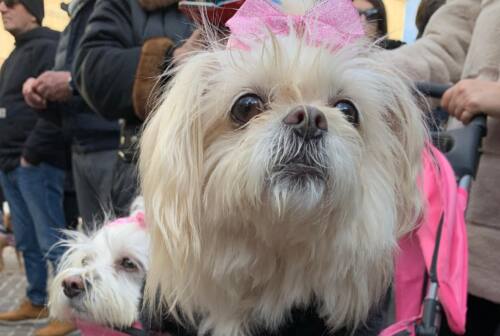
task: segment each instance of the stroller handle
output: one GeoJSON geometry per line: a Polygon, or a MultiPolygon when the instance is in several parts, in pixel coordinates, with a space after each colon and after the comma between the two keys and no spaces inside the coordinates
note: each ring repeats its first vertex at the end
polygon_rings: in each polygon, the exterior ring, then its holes
{"type": "MultiPolygon", "coordinates": [[[[487,134],[486,117],[484,114],[479,114],[473,118],[469,124],[462,128],[441,132],[433,132],[431,136],[433,143],[440,151],[444,153],[454,170],[456,175],[459,179],[467,175],[475,177],[480,156],[479,150],[482,138],[487,134]]],[[[440,98],[452,86],[447,84],[440,84],[428,82],[417,82],[415,85],[418,91],[424,95],[435,98],[440,98]]]]}
{"type": "Polygon", "coordinates": [[[430,82],[416,82],[415,85],[418,91],[422,94],[429,97],[436,98],[441,98],[448,89],[452,87],[452,85],[448,84],[442,84],[430,82]]]}
{"type": "MultiPolygon", "coordinates": [[[[462,128],[439,132],[432,132],[431,135],[433,143],[446,157],[453,169],[457,178],[461,180],[465,177],[475,177],[480,157],[480,149],[482,138],[487,134],[486,115],[480,114],[475,117],[469,124],[462,128]]],[[[424,303],[422,319],[416,326],[415,332],[417,336],[437,336],[439,333],[441,313],[441,309],[438,298],[438,275],[436,272],[436,262],[439,249],[443,219],[442,215],[439,225],[435,248],[433,254],[433,260],[429,276],[428,292],[424,303]]],[[[414,84],[418,91],[424,95],[435,98],[440,98],[452,86],[433,83],[423,82],[418,82],[414,84]]]]}

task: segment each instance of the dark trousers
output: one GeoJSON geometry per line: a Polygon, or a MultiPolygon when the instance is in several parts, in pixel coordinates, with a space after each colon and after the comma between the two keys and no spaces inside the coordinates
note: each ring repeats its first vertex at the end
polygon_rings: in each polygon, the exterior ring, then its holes
{"type": "Polygon", "coordinates": [[[111,190],[112,186],[114,168],[117,160],[117,150],[109,150],[103,151],[84,153],[73,151],[72,156],[72,167],[75,187],[79,211],[83,220],[84,230],[88,232],[101,226],[103,220],[106,212],[112,212],[111,190]]]}
{"type": "Polygon", "coordinates": [[[130,207],[133,201],[139,193],[138,186],[138,182],[137,165],[135,161],[130,161],[118,158],[115,166],[112,185],[111,198],[115,215],[119,217],[128,216],[130,212],[130,207]]]}
{"type": "Polygon", "coordinates": [[[467,315],[466,336],[496,336],[500,335],[500,304],[495,303],[475,296],[469,295],[468,298],[468,308],[467,315]]]}
{"type": "MultiPolygon", "coordinates": [[[[500,304],[495,303],[469,294],[467,300],[466,332],[464,336],[500,336],[500,304]]],[[[440,336],[458,336],[455,333],[451,332],[447,324],[444,315],[443,318],[443,322],[440,334],[440,336]]]]}
{"type": "Polygon", "coordinates": [[[0,172],[0,182],[11,210],[12,222],[17,249],[23,253],[26,275],[28,281],[27,296],[34,305],[42,305],[46,303],[47,297],[47,278],[48,274],[47,261],[50,261],[55,271],[59,260],[64,251],[63,245],[56,245],[62,237],[61,230],[65,228],[65,221],[63,207],[64,171],[48,164],[42,163],[36,166],[19,167],[9,172],[0,172]]]}

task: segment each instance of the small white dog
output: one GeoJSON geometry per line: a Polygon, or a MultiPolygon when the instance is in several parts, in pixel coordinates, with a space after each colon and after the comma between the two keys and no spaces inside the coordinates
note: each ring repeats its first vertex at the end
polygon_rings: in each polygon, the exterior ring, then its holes
{"type": "MultiPolygon", "coordinates": [[[[412,229],[421,211],[420,193],[417,186],[426,134],[421,112],[415,102],[408,82],[383,54],[360,39],[341,46],[314,39],[310,21],[292,24],[301,13],[310,13],[296,4],[308,5],[311,1],[284,1],[280,11],[297,14],[289,17],[289,29],[267,25],[259,13],[243,23],[250,32],[248,36],[231,34],[230,47],[212,42],[208,50],[199,52],[180,65],[144,131],[141,144],[140,171],[147,218],[152,234],[152,258],[144,295],[154,304],[157,293],[161,293],[162,305],[190,320],[201,334],[220,336],[262,335],[254,330],[276,331],[289,322],[293,309],[313,305],[330,332],[346,327],[351,331],[364,324],[389,287],[397,238],[412,229]],[[264,22],[262,31],[247,26],[264,22]]],[[[264,0],[248,0],[244,3],[252,10],[261,10],[264,0]]],[[[343,16],[324,10],[330,18],[341,21],[343,16]]],[[[350,25],[349,20],[338,25],[350,25]]]]}
{"type": "MultiPolygon", "coordinates": [[[[51,317],[61,320],[75,320],[119,329],[130,327],[139,319],[139,307],[142,296],[142,290],[149,262],[149,237],[145,228],[144,215],[142,211],[133,212],[131,216],[110,221],[101,228],[89,236],[82,233],[69,231],[70,239],[64,243],[69,247],[61,260],[58,272],[51,285],[49,305],[51,317]]],[[[91,335],[92,331],[86,333],[91,335]]]]}

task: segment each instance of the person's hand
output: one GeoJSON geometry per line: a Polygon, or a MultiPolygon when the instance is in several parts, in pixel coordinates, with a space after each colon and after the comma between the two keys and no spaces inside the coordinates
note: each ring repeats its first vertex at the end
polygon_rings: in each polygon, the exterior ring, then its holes
{"type": "Polygon", "coordinates": [[[443,108],[447,110],[449,114],[461,121],[465,124],[469,123],[474,116],[480,113],[484,113],[492,117],[500,118],[500,83],[488,81],[471,79],[461,81],[446,91],[442,98],[441,104],[443,108]]]}
{"type": "Polygon", "coordinates": [[[60,102],[67,101],[72,95],[72,91],[70,87],[69,83],[71,76],[70,72],[66,71],[46,71],[39,76],[36,81],[35,86],[36,91],[44,98],[48,101],[53,101],[60,102]]]}
{"type": "Polygon", "coordinates": [[[46,107],[46,100],[36,91],[34,85],[35,87],[36,79],[31,77],[24,82],[23,86],[22,91],[25,101],[28,105],[29,106],[35,109],[45,109],[46,107]]]}
{"type": "Polygon", "coordinates": [[[181,61],[184,57],[195,51],[203,49],[202,36],[202,32],[200,29],[196,29],[191,35],[180,47],[176,48],[173,52],[173,59],[174,63],[181,61]]]}

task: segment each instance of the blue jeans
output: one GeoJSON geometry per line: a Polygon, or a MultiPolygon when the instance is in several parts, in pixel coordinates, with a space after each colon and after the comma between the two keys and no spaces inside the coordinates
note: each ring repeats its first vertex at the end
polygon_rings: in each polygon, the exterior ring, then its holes
{"type": "Polygon", "coordinates": [[[10,206],[12,217],[12,222],[17,249],[23,253],[26,274],[28,282],[27,296],[34,305],[44,305],[47,300],[47,261],[50,261],[55,271],[59,260],[64,250],[61,246],[54,246],[62,236],[61,230],[65,228],[65,221],[63,207],[64,170],[43,163],[36,166],[20,167],[7,173],[0,171],[0,182],[4,191],[5,197],[10,206]]]}

